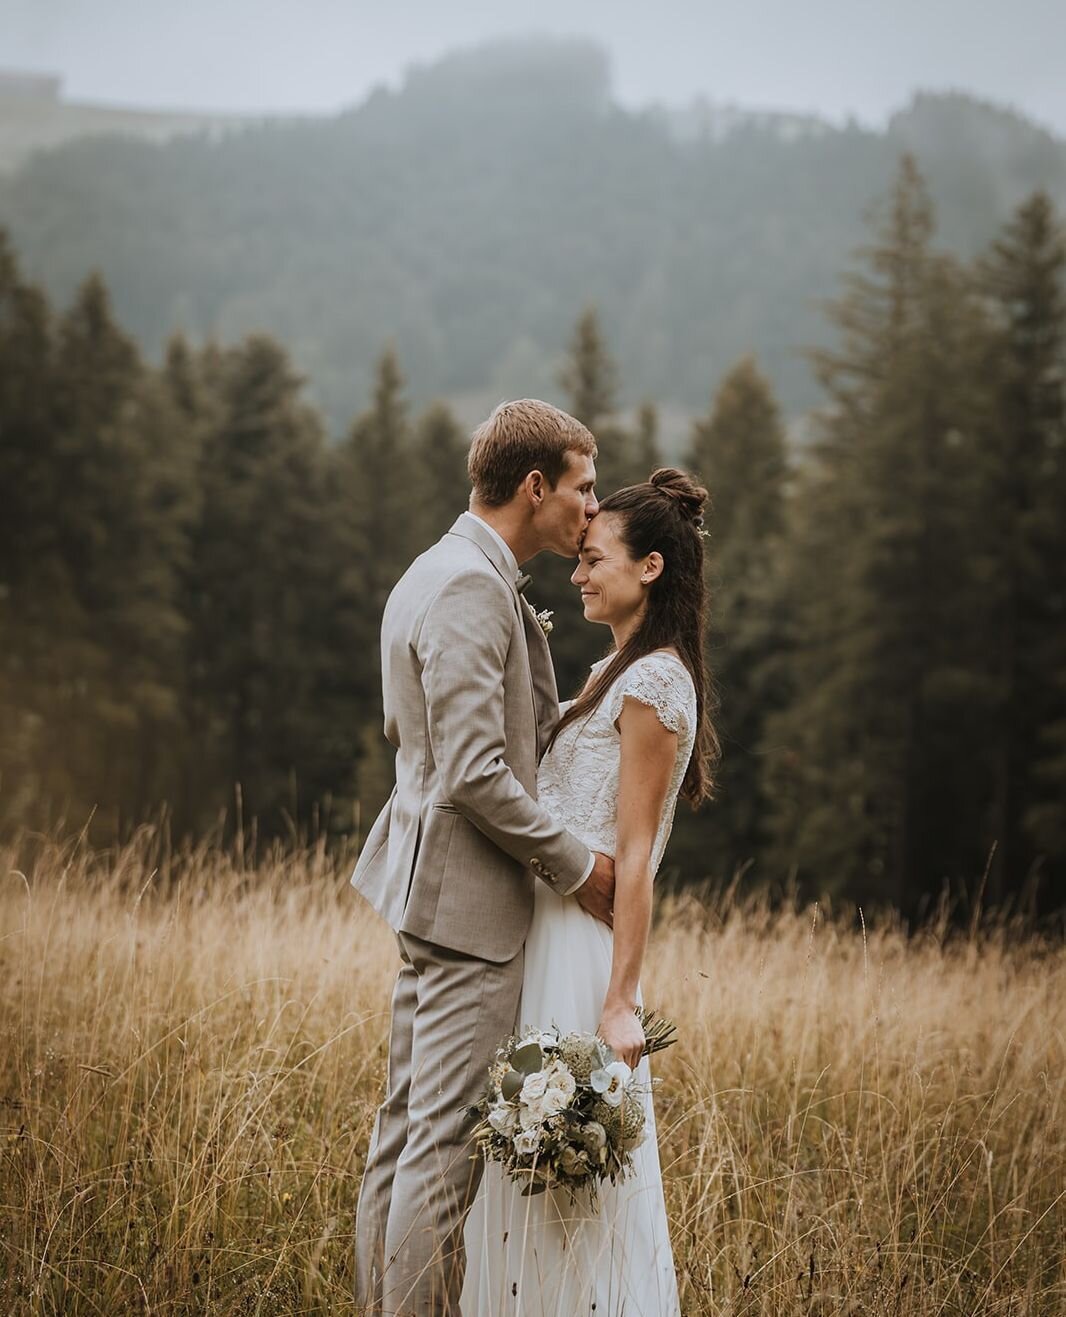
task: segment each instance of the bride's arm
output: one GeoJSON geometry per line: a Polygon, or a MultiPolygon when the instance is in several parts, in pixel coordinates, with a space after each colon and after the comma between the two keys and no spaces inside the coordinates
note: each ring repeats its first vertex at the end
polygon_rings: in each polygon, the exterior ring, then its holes
{"type": "Polygon", "coordinates": [[[634,1013],[638,984],[651,921],[653,877],[651,858],[677,755],[677,734],[665,728],[654,709],[635,698],[625,698],[617,723],[622,736],[615,864],[614,939],[611,977],[598,1032],[621,1059],[634,1068],[640,1058],[644,1042],[643,1030],[634,1013]]]}

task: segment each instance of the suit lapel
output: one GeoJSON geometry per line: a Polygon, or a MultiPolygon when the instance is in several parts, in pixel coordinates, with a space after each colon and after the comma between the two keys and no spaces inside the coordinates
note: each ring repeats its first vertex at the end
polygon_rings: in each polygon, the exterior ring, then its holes
{"type": "MultiPolygon", "coordinates": [[[[526,666],[535,723],[538,729],[538,752],[541,742],[541,704],[537,677],[534,670],[530,626],[537,632],[543,648],[547,650],[546,639],[529,608],[518,593],[515,576],[498,543],[479,519],[464,513],[456,521],[449,532],[469,540],[478,546],[507,585],[511,594],[514,609],[521,626],[521,631],[525,644],[527,662],[526,666]]],[[[546,660],[550,669],[550,656],[546,660]]],[[[554,675],[551,682],[554,689],[554,675]]]]}
{"type": "Polygon", "coordinates": [[[537,619],[532,605],[523,600],[522,612],[535,696],[538,727],[538,757],[542,754],[558,717],[558,691],[547,638],[537,619]]]}

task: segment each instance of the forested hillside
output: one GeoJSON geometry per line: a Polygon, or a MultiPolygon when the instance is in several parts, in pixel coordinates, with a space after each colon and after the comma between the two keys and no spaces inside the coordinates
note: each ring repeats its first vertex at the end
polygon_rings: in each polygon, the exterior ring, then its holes
{"type": "MultiPolygon", "coordinates": [[[[728,880],[739,870],[774,883],[794,874],[809,888],[920,912],[948,881],[968,896],[1066,906],[1066,247],[1060,214],[1042,191],[1027,198],[974,261],[960,262],[938,244],[930,196],[912,159],[905,156],[860,256],[845,264],[813,364],[820,399],[805,446],[790,452],[772,381],[753,358],[733,362],[685,433],[682,459],[712,490],[706,563],[712,603],[709,648],[724,752],[714,801],[700,812],[679,811],[663,878],[728,880]]],[[[105,283],[92,276],[60,307],[23,273],[14,251],[0,243],[0,835],[67,826],[107,843],[162,810],[178,837],[245,823],[256,837],[360,837],[393,783],[382,727],[377,637],[386,594],[412,557],[443,533],[466,501],[466,433],[445,405],[411,406],[425,385],[392,350],[376,356],[373,395],[334,442],[283,346],[261,333],[224,346],[171,339],[161,366],[147,362],[113,311],[105,283]]],[[[600,489],[644,479],[661,460],[657,409],[644,405],[634,424],[621,417],[612,327],[588,310],[555,346],[565,404],[597,434],[600,489]]],[[[527,597],[555,612],[551,648],[563,696],[575,693],[610,638],[584,622],[567,560],[541,555],[527,597]]]]}
{"type": "Polygon", "coordinates": [[[582,307],[594,302],[612,331],[624,406],[650,396],[666,408],[702,408],[721,374],[744,352],[756,351],[790,418],[817,402],[818,392],[801,349],[827,341],[822,302],[862,236],[864,212],[889,187],[902,150],[912,151],[928,180],[944,247],[967,258],[984,245],[1026,195],[1041,186],[1056,204],[1066,203],[1066,145],[1012,113],[956,96],[921,96],[881,131],[738,114],[712,127],[697,113],[632,112],[613,103],[606,57],[587,43],[554,41],[469,51],[412,73],[399,91],[378,90],[359,106],[332,119],[272,122],[214,139],[193,135],[158,145],[117,139],[81,141],[35,157],[0,183],[0,221],[10,232],[28,274],[65,302],[90,268],[101,269],[122,322],[153,357],[176,328],[198,341],[267,330],[286,344],[335,433],[369,399],[373,362],[385,340],[394,341],[419,403],[439,396],[483,402],[518,393],[556,396],[560,348],[582,307]]]}

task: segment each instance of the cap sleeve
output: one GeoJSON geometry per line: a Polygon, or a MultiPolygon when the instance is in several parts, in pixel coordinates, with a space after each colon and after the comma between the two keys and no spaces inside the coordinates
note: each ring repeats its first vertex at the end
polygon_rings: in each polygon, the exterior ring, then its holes
{"type": "Polygon", "coordinates": [[[694,696],[694,688],[688,671],[680,661],[663,655],[651,654],[637,660],[618,678],[611,690],[608,699],[611,722],[615,723],[620,715],[627,695],[654,709],[660,721],[669,731],[680,734],[688,730],[694,696]]]}

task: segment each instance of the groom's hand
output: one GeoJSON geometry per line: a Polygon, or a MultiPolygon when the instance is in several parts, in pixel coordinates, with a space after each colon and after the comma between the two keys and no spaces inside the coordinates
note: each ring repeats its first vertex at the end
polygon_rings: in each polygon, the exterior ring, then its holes
{"type": "Polygon", "coordinates": [[[615,883],[614,874],[614,862],[611,857],[597,852],[594,856],[593,868],[587,880],[577,891],[576,898],[578,902],[586,912],[613,928],[613,907],[615,883]]]}

